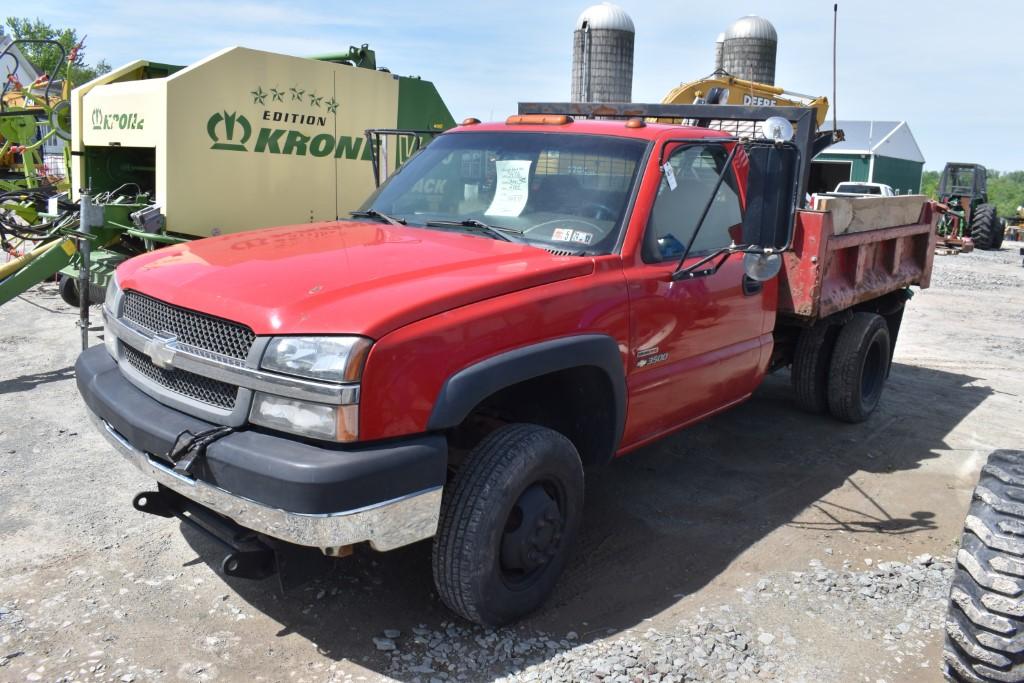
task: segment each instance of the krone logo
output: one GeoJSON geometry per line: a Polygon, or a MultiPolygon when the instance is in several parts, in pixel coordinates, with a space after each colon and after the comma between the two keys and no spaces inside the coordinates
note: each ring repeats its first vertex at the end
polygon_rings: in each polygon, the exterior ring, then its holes
{"type": "Polygon", "coordinates": [[[94,129],[100,129],[102,126],[104,118],[103,115],[102,110],[98,108],[94,108],[92,112],[92,123],[94,129]]]}
{"type": "Polygon", "coordinates": [[[207,122],[207,132],[213,143],[211,149],[246,151],[245,144],[251,136],[251,126],[248,120],[244,115],[225,112],[214,113],[207,122]],[[225,141],[223,143],[217,133],[218,128],[222,122],[225,141]],[[236,132],[240,132],[240,136],[236,139],[236,132]]]}

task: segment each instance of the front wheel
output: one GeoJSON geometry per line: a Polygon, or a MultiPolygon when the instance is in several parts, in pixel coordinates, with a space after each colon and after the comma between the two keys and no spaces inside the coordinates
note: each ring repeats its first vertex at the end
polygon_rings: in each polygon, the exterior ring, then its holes
{"type": "Polygon", "coordinates": [[[475,623],[491,627],[513,622],[538,608],[547,599],[564,567],[581,523],[584,491],[582,463],[575,448],[567,438],[551,429],[529,424],[510,424],[491,433],[476,446],[446,492],[433,548],[433,577],[442,601],[453,611],[475,623]]]}

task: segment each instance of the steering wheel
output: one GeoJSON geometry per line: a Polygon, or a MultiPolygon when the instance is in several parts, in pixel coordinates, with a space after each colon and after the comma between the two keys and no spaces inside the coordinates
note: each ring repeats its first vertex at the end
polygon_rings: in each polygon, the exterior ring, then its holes
{"type": "Polygon", "coordinates": [[[597,220],[614,220],[616,213],[606,205],[595,202],[588,201],[581,204],[580,209],[586,215],[597,220]],[[594,213],[590,214],[585,213],[588,209],[592,209],[594,213]]]}

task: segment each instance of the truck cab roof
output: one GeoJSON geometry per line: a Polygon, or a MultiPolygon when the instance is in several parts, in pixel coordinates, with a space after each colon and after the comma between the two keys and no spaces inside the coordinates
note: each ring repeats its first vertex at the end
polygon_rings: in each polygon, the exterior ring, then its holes
{"type": "MultiPolygon", "coordinates": [[[[653,141],[670,134],[675,137],[690,139],[727,138],[732,137],[724,132],[701,127],[664,123],[644,123],[638,126],[629,124],[637,119],[621,120],[573,120],[570,116],[567,123],[547,123],[511,122],[516,119],[530,120],[525,116],[512,116],[504,122],[474,123],[460,125],[446,132],[445,135],[469,132],[529,132],[598,135],[621,137],[653,141]]],[[[535,118],[539,121],[542,117],[538,114],[535,118]]]]}

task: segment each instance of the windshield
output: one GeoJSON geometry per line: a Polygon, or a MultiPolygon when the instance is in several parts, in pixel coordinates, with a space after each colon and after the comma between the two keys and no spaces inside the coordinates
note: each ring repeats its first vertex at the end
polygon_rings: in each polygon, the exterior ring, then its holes
{"type": "Polygon", "coordinates": [[[646,143],[640,140],[576,134],[480,132],[451,134],[438,137],[397,172],[369,198],[361,209],[378,211],[417,227],[440,221],[477,221],[514,232],[526,241],[550,249],[608,254],[615,246],[646,143]]]}
{"type": "Polygon", "coordinates": [[[881,188],[878,186],[855,184],[840,184],[836,191],[843,193],[866,194],[881,194],[881,188]]]}

